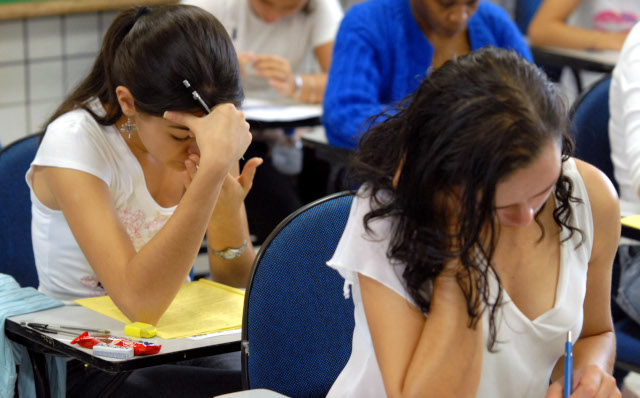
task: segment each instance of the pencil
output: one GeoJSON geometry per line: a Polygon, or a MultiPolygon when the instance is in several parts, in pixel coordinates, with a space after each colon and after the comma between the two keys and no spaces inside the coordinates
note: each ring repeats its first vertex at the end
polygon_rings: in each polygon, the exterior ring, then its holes
{"type": "Polygon", "coordinates": [[[567,339],[565,343],[565,351],[564,374],[564,387],[563,394],[564,398],[568,398],[572,392],[572,352],[571,331],[568,331],[567,335],[567,339]]]}

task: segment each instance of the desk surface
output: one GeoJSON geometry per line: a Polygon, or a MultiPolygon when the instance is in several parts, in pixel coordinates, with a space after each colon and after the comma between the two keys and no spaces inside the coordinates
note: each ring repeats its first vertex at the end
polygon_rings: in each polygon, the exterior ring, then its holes
{"type": "Polygon", "coordinates": [[[239,329],[223,334],[196,340],[188,338],[166,340],[158,337],[143,340],[163,345],[160,352],[154,355],[144,356],[137,356],[128,360],[117,360],[110,358],[94,356],[91,349],[69,344],[74,337],[69,335],[43,333],[20,324],[20,322],[32,322],[85,327],[111,330],[111,335],[126,337],[124,333],[124,323],[118,321],[81,306],[71,305],[32,313],[9,317],[5,323],[5,332],[8,338],[29,348],[47,351],[48,350],[74,358],[108,372],[121,372],[151,366],[224,353],[240,350],[241,331],[239,329]]]}
{"type": "Polygon", "coordinates": [[[285,129],[321,125],[322,105],[318,104],[311,104],[303,103],[285,98],[273,99],[248,98],[243,102],[242,109],[246,118],[250,124],[252,129],[281,128],[285,129]]]}
{"type": "Polygon", "coordinates": [[[619,52],[615,51],[607,51],[581,50],[548,46],[531,46],[531,50],[536,63],[542,65],[563,66],[567,66],[579,69],[590,70],[598,72],[609,72],[613,70],[619,58],[619,52]]]}

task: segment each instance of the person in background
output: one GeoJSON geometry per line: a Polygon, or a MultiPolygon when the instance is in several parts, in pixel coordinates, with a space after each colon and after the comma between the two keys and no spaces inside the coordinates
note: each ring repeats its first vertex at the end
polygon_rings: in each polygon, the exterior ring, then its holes
{"type": "MultiPolygon", "coordinates": [[[[119,14],[109,28],[91,72],[65,100],[46,124],[46,131],[26,178],[31,191],[33,245],[41,292],[64,301],[107,294],[130,320],[156,324],[188,277],[206,233],[212,278],[220,282],[239,287],[245,287],[255,255],[250,240],[243,202],[261,159],[249,159],[240,175],[238,162],[252,140],[244,114],[236,108],[243,98],[239,68],[231,40],[221,24],[212,15],[196,7],[175,5],[133,8],[119,14]],[[211,113],[192,97],[192,89],[198,92],[211,113]],[[184,87],[185,78],[192,88],[184,87]]],[[[216,379],[214,374],[184,366],[161,366],[133,372],[115,396],[136,395],[149,386],[169,397],[178,390],[206,396],[239,389],[239,354],[235,373],[228,379],[216,379]],[[200,374],[202,384],[193,379],[200,374]]],[[[84,367],[77,361],[70,361],[68,380],[69,396],[92,396],[110,383],[113,376],[84,367]]]]}
{"type": "Polygon", "coordinates": [[[324,94],[335,36],[342,17],[342,10],[338,0],[186,0],[182,3],[196,5],[212,13],[222,22],[233,41],[243,75],[243,86],[246,97],[274,99],[284,97],[310,103],[321,103],[324,94]],[[319,67],[316,72],[311,68],[308,57],[312,54],[319,67]]]}
{"type": "MultiPolygon", "coordinates": [[[[335,36],[343,14],[338,0],[182,0],[186,3],[199,6],[215,15],[223,24],[232,38],[241,68],[243,85],[247,99],[289,104],[293,101],[318,104],[323,99],[335,36]]],[[[314,152],[303,149],[300,139],[300,131],[276,129],[252,129],[254,139],[247,155],[261,157],[267,160],[258,174],[251,193],[246,200],[247,210],[252,231],[257,242],[262,242],[281,220],[304,204],[325,195],[330,165],[315,158],[314,152]]]]}
{"type": "MultiPolygon", "coordinates": [[[[619,189],[622,216],[640,215],[640,24],[636,24],[629,34],[622,48],[619,60],[613,71],[609,98],[610,104],[609,138],[611,146],[611,157],[614,168],[614,173],[619,189]]],[[[616,301],[626,314],[640,324],[640,247],[639,242],[622,238],[618,253],[618,257],[620,264],[620,278],[616,301]]]]}
{"type": "Polygon", "coordinates": [[[528,30],[531,45],[546,45],[579,49],[598,50],[612,50],[619,51],[630,29],[640,19],[640,2],[633,0],[544,0],[530,24],[528,30]]]}
{"type": "Polygon", "coordinates": [[[355,149],[360,135],[365,129],[367,119],[414,92],[423,78],[431,71],[438,68],[447,60],[487,45],[513,49],[531,61],[531,54],[520,32],[504,10],[491,3],[475,0],[372,0],[352,7],[343,20],[337,38],[324,103],[323,122],[330,145],[355,149]]]}
{"type": "Polygon", "coordinates": [[[563,394],[563,353],[569,331],[573,342],[573,397],[621,397],[611,373],[616,349],[610,310],[611,268],[620,232],[619,204],[612,183],[595,167],[570,157],[572,146],[568,133],[569,121],[557,89],[538,68],[511,51],[487,47],[446,62],[421,83],[416,92],[361,138],[355,164],[360,189],[355,197],[344,233],[329,264],[345,278],[344,292],[352,292],[355,315],[352,355],[327,397],[379,397],[418,396],[422,397],[561,398],[563,394]]]}

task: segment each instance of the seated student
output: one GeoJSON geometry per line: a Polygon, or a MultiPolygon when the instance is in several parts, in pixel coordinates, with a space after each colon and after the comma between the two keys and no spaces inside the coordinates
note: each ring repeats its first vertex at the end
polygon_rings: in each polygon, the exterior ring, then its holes
{"type": "Polygon", "coordinates": [[[540,70],[511,51],[489,47],[449,61],[431,74],[395,113],[366,133],[360,143],[355,170],[363,183],[353,203],[346,229],[329,264],[345,278],[345,292],[350,285],[355,307],[355,327],[351,357],[327,397],[419,396],[424,397],[562,397],[564,344],[569,330],[574,338],[573,396],[620,397],[611,373],[615,352],[615,342],[609,304],[611,266],[620,234],[619,207],[613,185],[595,167],[570,157],[571,147],[567,115],[555,88],[540,70]]]}
{"type": "MultiPolygon", "coordinates": [[[[640,56],[640,24],[636,24],[629,34],[622,49],[618,63],[613,71],[610,92],[610,109],[609,136],[611,147],[611,158],[613,163],[615,178],[619,185],[621,216],[628,216],[640,214],[640,56]]],[[[640,323],[640,246],[637,241],[623,240],[618,250],[621,269],[621,276],[616,301],[636,322],[640,323]]]]}
{"type": "Polygon", "coordinates": [[[547,45],[580,49],[607,50],[614,50],[619,51],[630,29],[640,17],[640,3],[636,1],[622,0],[544,0],[541,5],[528,28],[528,35],[532,45],[547,45]]]}
{"type": "Polygon", "coordinates": [[[240,287],[245,287],[255,255],[250,241],[243,200],[249,190],[260,159],[248,160],[240,176],[238,162],[251,141],[249,126],[238,106],[243,97],[237,60],[231,41],[221,24],[209,13],[192,6],[160,6],[130,9],[118,15],[106,33],[101,49],[90,73],[66,99],[47,123],[44,137],[26,178],[31,189],[33,245],[41,292],[64,301],[108,294],[120,310],[131,320],[155,324],[167,308],[188,276],[206,232],[213,280],[240,287]],[[191,96],[195,88],[211,111],[207,116],[201,104],[191,96]],[[185,78],[191,84],[190,90],[183,85],[185,78]]]}
{"type": "MultiPolygon", "coordinates": [[[[233,40],[241,67],[244,92],[248,98],[276,101],[289,98],[308,103],[321,103],[324,94],[335,36],[343,14],[338,0],[183,0],[183,2],[199,6],[212,13],[223,23],[233,40]],[[310,70],[312,57],[318,63],[319,71],[310,70]]],[[[258,241],[263,241],[284,218],[305,203],[324,195],[328,173],[328,165],[315,159],[311,151],[302,151],[300,137],[296,135],[285,135],[281,129],[261,130],[253,129],[254,139],[247,153],[267,159],[255,181],[252,192],[246,199],[247,210],[252,230],[258,241]]]]}
{"type": "Polygon", "coordinates": [[[330,145],[350,148],[355,148],[368,118],[379,113],[391,104],[400,100],[415,90],[429,71],[438,68],[447,60],[487,45],[513,49],[531,61],[531,54],[520,32],[504,10],[493,4],[482,1],[457,0],[453,1],[429,0],[372,0],[352,7],[346,15],[338,32],[329,79],[325,95],[323,121],[330,145]]]}
{"type": "Polygon", "coordinates": [[[335,36],[342,17],[342,9],[337,0],[184,0],[183,2],[201,7],[216,16],[223,24],[232,37],[243,75],[243,87],[247,97],[278,98],[275,94],[311,103],[321,103],[324,94],[335,36]],[[307,69],[306,58],[311,49],[320,69],[317,74],[307,69]]]}

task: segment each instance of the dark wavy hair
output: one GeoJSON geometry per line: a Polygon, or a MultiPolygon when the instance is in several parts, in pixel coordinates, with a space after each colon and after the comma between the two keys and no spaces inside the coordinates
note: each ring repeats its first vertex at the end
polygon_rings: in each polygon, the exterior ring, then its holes
{"type": "MultiPolygon", "coordinates": [[[[370,196],[372,210],[364,217],[365,228],[370,231],[369,223],[376,218],[392,217],[394,227],[387,255],[393,262],[406,265],[403,277],[410,295],[424,313],[428,312],[434,280],[447,262],[458,259],[463,268],[455,277],[466,299],[470,327],[474,327],[484,311],[490,311],[490,333],[487,344],[490,351],[495,350],[496,334],[495,315],[502,301],[502,288],[498,287],[494,301],[490,297],[488,279],[499,226],[495,221],[496,212],[494,203],[496,186],[513,172],[530,164],[550,142],[562,143],[562,162],[569,158],[573,148],[568,132],[569,122],[564,104],[555,87],[538,68],[512,51],[488,47],[447,62],[424,80],[416,91],[395,108],[376,117],[385,120],[370,128],[362,137],[354,164],[354,177],[367,188],[364,192],[370,196]],[[455,193],[460,197],[460,208],[453,211],[446,198],[455,193]]],[[[581,230],[569,224],[572,215],[570,202],[579,200],[572,197],[572,181],[561,173],[553,192],[560,205],[555,209],[553,217],[558,226],[569,231],[569,238],[581,230]]],[[[538,219],[535,215],[543,237],[544,231],[538,219]]]]}
{"type": "Polygon", "coordinates": [[[230,38],[222,25],[214,16],[198,7],[186,5],[165,5],[150,7],[134,7],[120,13],[111,24],[104,37],[101,49],[90,72],[64,101],[45,124],[44,127],[66,112],[79,108],[89,111],[97,122],[103,125],[113,125],[122,115],[116,94],[116,86],[126,86],[133,95],[137,110],[155,116],[161,116],[166,110],[187,111],[202,110],[183,83],[186,78],[211,108],[221,103],[230,102],[237,106],[241,103],[243,96],[236,54],[230,38]],[[89,109],[88,102],[97,97],[105,107],[105,116],[98,116],[89,109]]]}

